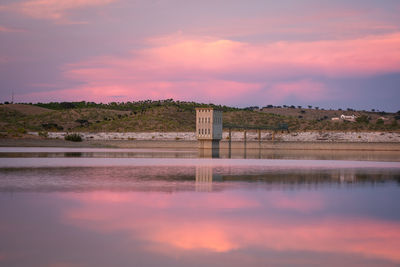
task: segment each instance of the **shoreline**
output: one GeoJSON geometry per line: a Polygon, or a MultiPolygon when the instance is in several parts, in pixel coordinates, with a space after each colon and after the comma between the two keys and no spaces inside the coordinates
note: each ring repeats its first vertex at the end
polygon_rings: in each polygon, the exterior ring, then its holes
{"type": "MultiPolygon", "coordinates": [[[[345,142],[356,143],[400,143],[400,132],[362,132],[322,131],[294,132],[282,132],[260,131],[249,130],[247,131],[232,131],[230,135],[228,131],[224,131],[222,135],[222,141],[228,141],[230,137],[232,142],[245,141],[250,142],[252,141],[257,142],[261,139],[262,143],[270,141],[274,142],[278,141],[285,142],[309,142],[328,143],[332,142],[339,143],[345,142]]],[[[81,136],[83,140],[94,141],[118,140],[141,141],[197,141],[196,132],[76,132],[81,136]]],[[[65,132],[47,132],[47,138],[52,139],[63,139],[69,133],[65,132]]],[[[38,132],[28,132],[28,136],[35,137],[40,137],[38,132]]]]}
{"type": "MultiPolygon", "coordinates": [[[[47,139],[35,137],[17,138],[0,138],[0,147],[60,147],[83,148],[144,148],[153,149],[157,148],[198,149],[198,142],[189,140],[84,140],[81,142],[72,142],[59,139],[47,139]]],[[[296,151],[317,150],[346,151],[391,151],[400,152],[400,142],[347,142],[301,141],[246,141],[231,141],[231,149],[251,149],[274,150],[298,150],[296,151]]],[[[223,139],[220,143],[220,149],[229,149],[229,142],[223,139]]]]}

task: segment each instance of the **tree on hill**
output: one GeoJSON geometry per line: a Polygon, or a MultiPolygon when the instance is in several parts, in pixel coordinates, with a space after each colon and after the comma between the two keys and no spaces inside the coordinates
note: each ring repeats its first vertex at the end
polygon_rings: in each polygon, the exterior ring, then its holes
{"type": "Polygon", "coordinates": [[[370,119],[369,118],[369,117],[365,115],[362,115],[356,118],[356,122],[361,123],[363,123],[368,124],[370,119]]]}

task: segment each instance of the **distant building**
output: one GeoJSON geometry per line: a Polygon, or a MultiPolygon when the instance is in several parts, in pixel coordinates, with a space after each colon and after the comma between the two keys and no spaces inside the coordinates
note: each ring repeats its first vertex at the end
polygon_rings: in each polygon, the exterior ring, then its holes
{"type": "Polygon", "coordinates": [[[219,142],[222,138],[222,111],[211,108],[196,108],[196,136],[200,143],[200,147],[207,147],[212,146],[216,141],[219,145],[219,142]],[[210,143],[205,141],[212,141],[210,143]]]}
{"type": "Polygon", "coordinates": [[[211,108],[196,108],[196,135],[198,140],[222,140],[222,111],[211,108]]]}
{"type": "Polygon", "coordinates": [[[343,114],[340,116],[340,120],[341,119],[345,121],[355,122],[357,117],[358,116],[353,115],[347,116],[343,114]]]}

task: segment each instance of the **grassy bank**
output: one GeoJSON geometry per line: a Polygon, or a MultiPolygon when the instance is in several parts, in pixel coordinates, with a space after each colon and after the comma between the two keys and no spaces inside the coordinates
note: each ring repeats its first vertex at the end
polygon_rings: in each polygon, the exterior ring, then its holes
{"type": "MultiPolygon", "coordinates": [[[[34,105],[24,104],[14,104],[0,105],[0,130],[3,136],[17,136],[29,131],[39,131],[43,133],[53,131],[86,132],[134,132],[153,131],[174,132],[195,131],[195,107],[203,107],[208,105],[192,102],[184,102],[168,100],[162,101],[145,101],[122,103],[98,104],[91,102],[81,102],[43,103],[34,105]]],[[[368,111],[342,110],[325,110],[318,108],[307,108],[290,106],[257,108],[246,108],[242,109],[224,106],[209,105],[223,110],[223,116],[224,124],[249,126],[272,127],[286,123],[291,131],[400,131],[400,112],[392,113],[368,111]],[[342,115],[354,115],[358,116],[357,122],[339,121],[331,121],[335,117],[342,115]]]]}

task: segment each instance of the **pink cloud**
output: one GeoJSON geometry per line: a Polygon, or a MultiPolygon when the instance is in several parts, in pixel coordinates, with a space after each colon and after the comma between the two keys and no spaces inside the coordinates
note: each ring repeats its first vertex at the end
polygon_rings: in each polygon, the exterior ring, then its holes
{"type": "Polygon", "coordinates": [[[4,64],[8,62],[9,62],[8,58],[0,56],[0,64],[4,64]]]}
{"type": "Polygon", "coordinates": [[[22,32],[25,30],[13,28],[1,26],[0,24],[0,33],[9,33],[18,32],[22,32]]]}
{"type": "Polygon", "coordinates": [[[262,86],[258,84],[241,83],[239,82],[217,80],[216,79],[203,81],[183,81],[179,82],[169,81],[142,81],[129,84],[112,84],[97,82],[91,82],[73,89],[69,89],[17,95],[18,99],[28,99],[33,102],[38,101],[48,101],[56,99],[61,99],[65,101],[87,100],[99,102],[120,101],[128,101],[142,99],[165,99],[174,98],[172,99],[190,100],[197,99],[204,102],[218,101],[220,102],[234,100],[250,92],[259,90],[262,86]]]}
{"type": "Polygon", "coordinates": [[[43,100],[47,99],[109,101],[119,100],[172,98],[186,100],[216,101],[231,102],[255,95],[259,98],[272,99],[283,99],[291,95],[302,100],[319,100],[328,97],[328,88],[321,82],[313,81],[313,76],[341,77],[375,75],[400,70],[400,33],[396,33],[357,39],[303,42],[278,42],[259,44],[253,44],[235,41],[209,38],[187,38],[181,34],[150,39],[146,48],[133,51],[125,58],[109,56],[97,58],[65,66],[65,77],[82,84],[78,86],[60,91],[36,93],[19,97],[22,99],[43,100]]]}
{"type": "Polygon", "coordinates": [[[328,9],[319,7],[317,11],[311,8],[294,13],[288,12],[283,13],[278,16],[268,16],[267,14],[263,16],[247,18],[238,18],[224,19],[220,21],[215,25],[203,27],[186,29],[186,31],[202,35],[207,35],[222,36],[226,38],[249,36],[255,35],[290,34],[312,35],[317,35],[329,33],[335,33],[336,36],[341,36],[346,33],[367,32],[379,26],[383,29],[394,31],[398,29],[395,25],[388,24],[378,20],[376,21],[371,18],[370,11],[359,9],[351,9],[333,8],[331,5],[328,9]]]}
{"type": "Polygon", "coordinates": [[[67,12],[72,10],[96,6],[100,6],[109,4],[119,0],[56,0],[58,1],[50,0],[32,0],[26,1],[16,4],[2,7],[11,10],[16,11],[33,18],[40,19],[60,20],[65,18],[67,12]]]}
{"type": "Polygon", "coordinates": [[[372,74],[400,69],[400,53],[397,48],[400,44],[400,33],[374,36],[359,39],[301,42],[278,42],[259,44],[253,44],[228,40],[197,39],[186,39],[181,36],[176,36],[172,39],[160,39],[158,44],[152,43],[153,47],[135,52],[135,59],[139,59],[141,67],[146,62],[145,67],[149,67],[158,61],[157,68],[168,67],[178,67],[183,70],[189,69],[195,71],[205,70],[209,73],[222,72],[243,72],[248,73],[269,71],[276,76],[288,76],[287,68],[308,73],[339,76],[372,74]]]}

